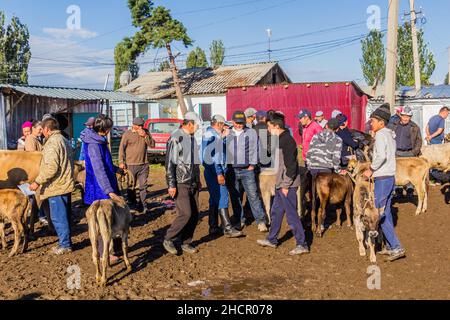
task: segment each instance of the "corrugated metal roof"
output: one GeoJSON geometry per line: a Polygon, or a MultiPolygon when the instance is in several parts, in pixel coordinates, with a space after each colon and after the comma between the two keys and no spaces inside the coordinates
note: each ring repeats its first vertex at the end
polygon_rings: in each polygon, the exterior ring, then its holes
{"type": "MultiPolygon", "coordinates": [[[[253,86],[258,84],[271,70],[278,65],[275,61],[270,63],[263,63],[240,65],[226,66],[222,66],[216,69],[208,68],[198,68],[184,69],[179,71],[179,77],[184,83],[184,94],[189,95],[214,94],[219,94],[226,93],[228,88],[246,86],[253,86]]],[[[160,99],[169,98],[175,94],[171,70],[163,72],[150,72],[141,76],[126,86],[119,90],[131,93],[147,99],[160,99]]],[[[285,75],[288,82],[290,82],[289,78],[285,75]]]]}
{"type": "Polygon", "coordinates": [[[111,102],[148,102],[146,100],[126,92],[112,91],[102,90],[86,89],[72,88],[56,87],[34,86],[13,85],[5,84],[0,84],[0,89],[7,88],[29,95],[54,98],[57,99],[86,100],[94,101],[101,100],[108,100],[111,102]]]}
{"type": "MultiPolygon", "coordinates": [[[[419,99],[439,99],[450,98],[450,85],[437,85],[435,86],[425,86],[418,92],[416,92],[414,87],[410,87],[406,86],[401,87],[396,90],[396,98],[419,99]]],[[[377,89],[377,92],[373,100],[379,101],[384,99],[384,93],[385,87],[380,85],[377,89]]],[[[367,92],[371,87],[364,87],[364,90],[367,92]]]]}

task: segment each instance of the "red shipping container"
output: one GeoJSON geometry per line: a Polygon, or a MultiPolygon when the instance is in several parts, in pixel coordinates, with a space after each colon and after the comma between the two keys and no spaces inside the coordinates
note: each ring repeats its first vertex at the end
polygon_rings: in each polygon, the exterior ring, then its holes
{"type": "Polygon", "coordinates": [[[349,119],[349,127],[363,131],[365,126],[365,115],[368,96],[353,82],[335,82],[331,83],[310,83],[282,84],[235,88],[229,88],[227,95],[227,116],[230,120],[234,112],[238,110],[243,111],[250,106],[258,110],[263,110],[267,111],[271,109],[283,112],[286,116],[286,122],[293,130],[295,138],[298,144],[300,140],[298,130],[298,121],[296,117],[302,109],[306,109],[312,112],[314,118],[316,111],[323,111],[326,119],[329,119],[333,110],[337,109],[344,113],[349,119]]]}

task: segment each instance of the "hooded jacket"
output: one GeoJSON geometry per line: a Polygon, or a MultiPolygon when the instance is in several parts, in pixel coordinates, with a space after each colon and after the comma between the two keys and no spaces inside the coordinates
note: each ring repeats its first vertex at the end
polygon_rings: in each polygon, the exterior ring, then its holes
{"type": "Polygon", "coordinates": [[[316,121],[312,121],[309,125],[302,128],[302,135],[301,133],[302,139],[302,152],[303,160],[307,160],[307,155],[310,148],[310,145],[314,136],[319,133],[323,131],[323,129],[316,121]]]}
{"type": "Polygon", "coordinates": [[[118,194],[118,187],[114,167],[106,138],[101,136],[91,129],[86,129],[81,132],[80,137],[83,143],[86,167],[86,178],[84,202],[88,205],[92,204],[94,201],[99,200],[109,199],[109,193],[114,193],[118,194]]]}
{"type": "Polygon", "coordinates": [[[312,140],[310,146],[307,156],[307,165],[309,169],[331,169],[337,172],[340,170],[340,165],[342,145],[342,139],[334,132],[330,130],[325,130],[315,135],[312,140]]]}
{"type": "Polygon", "coordinates": [[[387,128],[383,128],[376,133],[375,138],[375,142],[373,154],[373,158],[371,168],[374,172],[374,178],[385,177],[390,177],[395,176],[396,170],[396,148],[395,133],[391,130],[387,128]]]}

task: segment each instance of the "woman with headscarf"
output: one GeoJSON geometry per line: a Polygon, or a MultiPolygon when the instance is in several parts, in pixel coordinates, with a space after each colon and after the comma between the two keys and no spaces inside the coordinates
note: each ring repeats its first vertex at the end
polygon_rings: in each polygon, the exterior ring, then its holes
{"type": "Polygon", "coordinates": [[[32,129],[32,122],[28,121],[27,121],[23,123],[22,128],[22,132],[23,136],[20,138],[18,140],[17,150],[21,151],[25,151],[25,141],[27,137],[31,135],[32,129]]]}

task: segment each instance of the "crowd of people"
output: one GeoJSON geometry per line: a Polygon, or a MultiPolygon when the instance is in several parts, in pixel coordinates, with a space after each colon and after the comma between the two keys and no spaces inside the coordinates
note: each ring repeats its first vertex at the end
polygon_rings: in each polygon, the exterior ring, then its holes
{"type": "MultiPolygon", "coordinates": [[[[303,224],[298,214],[297,190],[300,186],[298,146],[282,112],[273,110],[266,111],[251,108],[233,113],[231,124],[221,115],[212,116],[210,125],[202,135],[202,141],[199,145],[194,136],[201,126],[201,120],[195,112],[185,113],[181,127],[173,132],[167,144],[166,175],[169,196],[174,199],[177,215],[164,237],[163,246],[169,253],[178,254],[177,242],[181,241],[181,251],[194,254],[199,250],[192,244],[199,217],[198,197],[202,187],[200,175],[204,174],[209,197],[209,235],[236,238],[244,236],[243,229],[251,222],[244,212],[249,211],[259,231],[268,235],[257,242],[261,246],[275,248],[278,244],[277,238],[285,215],[296,241],[296,246],[289,254],[296,255],[309,253],[303,224]],[[270,212],[265,212],[259,189],[259,173],[269,167],[276,171],[275,196],[270,212]],[[265,214],[271,217],[269,227],[265,214]],[[246,194],[246,206],[242,203],[246,194]],[[205,169],[201,174],[200,165],[205,169]]],[[[32,206],[42,220],[52,225],[60,242],[52,251],[56,255],[72,252],[70,222],[71,194],[74,190],[73,165],[73,150],[60,128],[58,120],[47,114],[42,121],[27,122],[22,125],[23,135],[19,140],[18,149],[31,152],[39,150],[43,154],[39,175],[30,186],[30,190],[37,191],[43,204],[32,206]]],[[[420,129],[412,120],[412,109],[408,106],[398,109],[396,115],[391,117],[389,105],[385,104],[374,111],[370,117],[370,131],[375,140],[371,168],[363,174],[374,181],[375,206],[383,210],[380,226],[386,240],[386,253],[391,261],[404,257],[406,251],[396,235],[391,210],[391,204],[395,186],[396,157],[416,157],[420,155],[422,140],[420,129]]],[[[297,115],[301,140],[301,159],[313,178],[322,172],[345,175],[348,162],[359,146],[348,126],[348,117],[338,110],[334,110],[330,119],[325,119],[323,111],[316,112],[314,119],[311,112],[305,109],[297,115]]],[[[118,198],[120,193],[107,137],[113,128],[113,121],[104,114],[88,120],[80,136],[81,148],[80,160],[85,161],[86,175],[84,202],[88,206],[97,200],[118,198]]],[[[147,199],[149,168],[147,149],[155,144],[151,135],[144,127],[144,119],[136,117],[130,130],[123,134],[119,149],[119,169],[130,173],[139,186],[139,206],[133,189],[126,195],[130,206],[142,212],[148,212],[147,199]]],[[[443,107],[438,115],[432,118],[426,128],[426,141],[432,144],[443,143],[445,121],[449,113],[449,107],[443,107]]],[[[119,259],[121,241],[114,243],[111,260],[119,259]]],[[[412,187],[408,186],[407,192],[412,192],[412,187]]]]}

